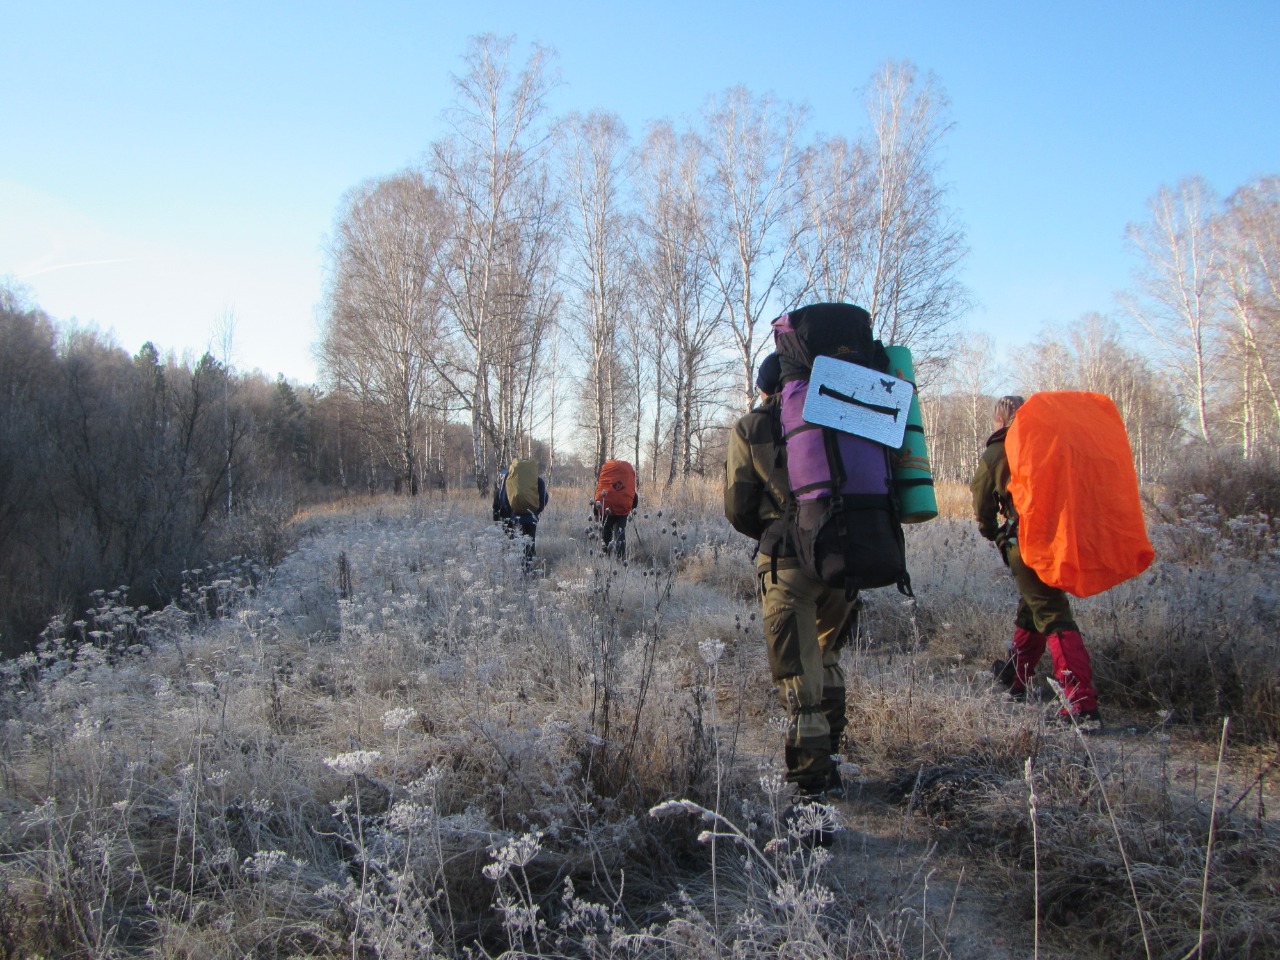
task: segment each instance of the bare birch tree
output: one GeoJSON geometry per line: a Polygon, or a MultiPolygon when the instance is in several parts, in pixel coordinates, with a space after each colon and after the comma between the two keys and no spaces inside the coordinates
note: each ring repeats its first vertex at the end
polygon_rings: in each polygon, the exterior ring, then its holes
{"type": "Polygon", "coordinates": [[[970,459],[982,452],[984,442],[991,429],[991,399],[998,373],[995,361],[995,343],[988,334],[977,333],[970,336],[959,344],[948,365],[947,376],[949,391],[954,397],[963,398],[962,419],[965,430],[964,434],[965,446],[971,453],[970,459]]]}
{"type": "Polygon", "coordinates": [[[521,429],[532,422],[531,402],[539,347],[559,304],[551,281],[555,240],[555,205],[546,168],[551,133],[547,118],[547,97],[552,85],[548,51],[536,46],[522,71],[514,75],[509,64],[513,40],[487,35],[474,39],[466,59],[467,73],[455,79],[458,102],[447,114],[451,133],[431,146],[431,166],[454,211],[456,229],[444,280],[454,339],[449,375],[470,413],[476,488],[485,491],[492,458],[503,461],[517,448],[521,429]]]}
{"type": "Polygon", "coordinates": [[[435,189],[415,170],[356,188],[346,199],[333,246],[329,311],[321,347],[321,364],[330,383],[356,397],[370,443],[377,445],[383,459],[392,470],[395,488],[417,495],[420,481],[420,427],[440,312],[440,295],[435,269],[449,230],[448,211],[435,189]]]}
{"type": "MultiPolygon", "coordinates": [[[[644,430],[643,415],[646,396],[657,396],[662,381],[661,364],[664,356],[660,345],[653,342],[648,318],[638,298],[633,296],[619,319],[625,330],[625,358],[629,374],[630,388],[628,397],[631,416],[630,444],[632,461],[639,476],[643,466],[643,452],[644,430]]],[[[622,438],[620,432],[617,443],[621,444],[622,438]]]]}
{"type": "Polygon", "coordinates": [[[761,324],[780,308],[784,282],[795,258],[796,241],[792,211],[798,199],[799,133],[805,118],[804,109],[777,103],[771,96],[757,97],[738,85],[711,102],[703,117],[708,166],[706,215],[703,221],[703,251],[724,304],[725,319],[734,344],[740,369],[741,409],[750,411],[755,399],[754,382],[761,324]]]}
{"type": "Polygon", "coordinates": [[[886,344],[900,344],[912,348],[918,378],[927,383],[931,371],[950,351],[957,321],[969,308],[968,294],[956,273],[967,250],[963,230],[945,202],[945,189],[938,179],[938,149],[952,125],[947,116],[949,102],[931,74],[919,79],[913,65],[905,62],[885,65],[873,81],[867,99],[872,121],[872,139],[867,149],[874,200],[872,234],[867,245],[868,258],[860,285],[863,304],[876,320],[878,334],[886,344]]]}
{"type": "Polygon", "coordinates": [[[619,445],[617,433],[624,384],[618,378],[626,326],[621,320],[629,310],[629,254],[631,219],[626,209],[626,165],[628,157],[628,137],[624,126],[614,114],[594,113],[586,116],[572,115],[563,126],[568,260],[566,275],[574,294],[574,315],[569,325],[579,334],[575,341],[585,363],[587,409],[584,418],[592,433],[592,462],[597,470],[619,445]]]}
{"type": "Polygon", "coordinates": [[[1220,263],[1227,308],[1233,321],[1237,358],[1233,363],[1239,388],[1242,426],[1241,437],[1244,456],[1251,456],[1261,438],[1269,438],[1273,449],[1280,443],[1280,178],[1266,177],[1240,188],[1228,200],[1223,214],[1224,242],[1220,263]]]}
{"type": "Polygon", "coordinates": [[[1217,365],[1219,354],[1217,312],[1220,298],[1219,252],[1212,191],[1202,178],[1188,178],[1173,188],[1162,187],[1148,203],[1149,220],[1127,226],[1127,238],[1141,259],[1135,277],[1138,291],[1123,298],[1132,316],[1149,336],[1149,341],[1164,370],[1171,374],[1195,415],[1197,431],[1204,441],[1213,443],[1209,405],[1220,375],[1217,365]]]}
{"type": "Polygon", "coordinates": [[[857,302],[873,315],[878,336],[887,344],[901,344],[912,349],[917,377],[926,386],[951,352],[958,321],[969,308],[969,295],[957,276],[960,264],[967,251],[963,230],[946,201],[946,191],[939,179],[939,149],[952,124],[947,118],[948,100],[931,75],[920,79],[911,63],[887,63],[872,80],[866,99],[872,130],[855,145],[840,138],[829,138],[808,151],[801,166],[802,196],[795,230],[799,242],[797,299],[857,302]]]}
{"type": "Polygon", "coordinates": [[[542,163],[528,185],[524,199],[518,206],[522,212],[520,228],[514,231],[509,246],[510,288],[500,297],[512,310],[495,329],[494,394],[490,407],[499,413],[489,428],[491,447],[499,453],[499,463],[512,456],[533,456],[533,432],[550,424],[550,405],[543,402],[546,387],[555,385],[544,369],[558,319],[562,297],[557,275],[557,246],[559,234],[559,217],[549,169],[542,163]]]}
{"type": "MultiPolygon", "coordinates": [[[[700,141],[690,134],[680,135],[665,121],[650,127],[640,153],[637,176],[641,210],[637,260],[645,306],[659,351],[662,345],[671,346],[669,365],[658,356],[672,409],[666,485],[691,474],[694,460],[694,438],[710,394],[718,389],[719,370],[715,360],[720,344],[722,305],[711,301],[712,282],[706,260],[701,255],[706,200],[698,174],[704,158],[700,141]]],[[[657,441],[660,424],[655,421],[654,461],[665,446],[657,441]]]]}
{"type": "Polygon", "coordinates": [[[865,146],[840,137],[832,137],[819,142],[804,153],[798,167],[800,200],[794,209],[793,232],[797,238],[797,270],[795,291],[788,299],[794,303],[858,301],[862,296],[859,286],[865,264],[871,259],[868,250],[873,234],[874,215],[870,163],[865,146]]]}

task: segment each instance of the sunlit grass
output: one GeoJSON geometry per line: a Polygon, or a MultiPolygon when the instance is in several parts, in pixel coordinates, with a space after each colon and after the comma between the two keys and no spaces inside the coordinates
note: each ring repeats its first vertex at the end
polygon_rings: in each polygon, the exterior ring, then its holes
{"type": "MultiPolygon", "coordinates": [[[[184,956],[462,956],[465,947],[533,956],[780,956],[800,945],[813,957],[945,957],[945,920],[921,919],[922,888],[906,883],[873,913],[857,906],[855,840],[830,853],[786,834],[775,704],[761,643],[750,548],[719,516],[716,487],[708,484],[651,497],[632,522],[626,566],[602,558],[575,492],[553,490],[532,575],[476,495],[373,500],[298,516],[299,545],[272,573],[235,567],[194,573],[183,606],[149,612],[106,590],[80,621],[52,624],[40,651],[3,665],[0,850],[0,948],[10,953],[184,956]]],[[[1264,798],[1273,778],[1263,752],[1227,772],[1210,863],[1206,799],[1213,760],[1191,782],[1182,774],[1200,724],[1233,713],[1241,732],[1264,744],[1275,734],[1275,561],[1259,521],[1223,528],[1192,511],[1152,530],[1162,559],[1143,578],[1077,605],[1109,718],[1135,731],[1092,741],[1045,732],[1037,708],[1000,703],[985,674],[1010,629],[1015,596],[1003,566],[962,514],[907,529],[914,602],[889,589],[870,592],[848,661],[850,726],[844,766],[866,796],[900,797],[902,817],[926,818],[949,846],[1000,865],[1028,923],[1122,953],[1181,956],[1207,928],[1202,956],[1264,956],[1277,947],[1275,825],[1264,798]],[[1036,789],[1034,848],[1028,796],[1036,789]]]]}

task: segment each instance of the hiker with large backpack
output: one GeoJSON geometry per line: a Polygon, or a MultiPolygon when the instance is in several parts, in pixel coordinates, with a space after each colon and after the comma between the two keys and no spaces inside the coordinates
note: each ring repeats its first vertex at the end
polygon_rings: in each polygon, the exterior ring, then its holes
{"type": "Polygon", "coordinates": [[[784,738],[785,777],[796,789],[788,815],[804,805],[842,794],[842,788],[836,760],[846,723],[845,681],[839,655],[855,627],[858,600],[843,589],[818,581],[802,569],[790,528],[796,504],[788,478],[781,416],[780,365],[777,354],[769,354],[760,365],[756,383],[762,402],[736,422],[728,443],[724,512],[733,528],[757,541],[756,574],[763,607],[764,632],[771,674],[789,718],[784,738]]]}
{"type": "Polygon", "coordinates": [[[539,474],[537,460],[517,458],[500,474],[495,484],[492,509],[494,520],[503,523],[508,536],[513,539],[518,535],[524,538],[524,556],[526,567],[530,565],[535,556],[536,535],[539,518],[550,500],[545,482],[539,474]]]}
{"type": "MultiPolygon", "coordinates": [[[[789,815],[808,804],[844,794],[837,761],[847,721],[845,679],[839,653],[855,631],[860,589],[890,585],[910,594],[899,514],[893,490],[888,446],[804,420],[805,397],[816,358],[824,357],[871,375],[879,390],[898,389],[898,397],[873,404],[872,416],[887,416],[890,406],[904,428],[911,387],[883,373],[887,366],[883,345],[874,338],[870,316],[860,306],[837,304],[814,304],[782,315],[773,322],[776,352],[761,362],[756,383],[763,402],[737,422],[730,437],[726,466],[725,515],[735,529],[757,541],[756,570],[763,603],[765,636],[771,672],[788,715],[784,746],[787,781],[797,788],[789,815]]],[[[818,842],[830,841],[830,834],[820,830],[818,842]]]]}
{"type": "Polygon", "coordinates": [[[1058,723],[1076,724],[1088,732],[1100,729],[1102,724],[1089,656],[1065,591],[1046,583],[1024,559],[1019,540],[1019,514],[1010,491],[1011,469],[1005,441],[1025,398],[1011,395],[998,399],[992,417],[993,428],[970,486],[980,535],[996,544],[1015,581],[1019,595],[1013,635],[1004,658],[993,664],[992,675],[1014,701],[1025,702],[1035,669],[1047,649],[1051,656],[1053,676],[1061,687],[1065,701],[1057,716],[1058,723]]]}
{"type": "Polygon", "coordinates": [[[600,533],[603,550],[606,555],[613,554],[619,561],[626,560],[626,528],[629,517],[639,505],[635,468],[627,460],[609,459],[601,467],[592,506],[592,518],[600,523],[600,533]]]}

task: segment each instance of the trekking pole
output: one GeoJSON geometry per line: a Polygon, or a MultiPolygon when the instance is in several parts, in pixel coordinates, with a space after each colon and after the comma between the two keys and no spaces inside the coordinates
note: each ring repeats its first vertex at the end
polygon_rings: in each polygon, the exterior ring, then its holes
{"type": "Polygon", "coordinates": [[[631,532],[631,536],[635,538],[637,547],[641,547],[638,536],[638,524],[636,523],[637,517],[633,515],[629,525],[632,527],[631,532]]]}

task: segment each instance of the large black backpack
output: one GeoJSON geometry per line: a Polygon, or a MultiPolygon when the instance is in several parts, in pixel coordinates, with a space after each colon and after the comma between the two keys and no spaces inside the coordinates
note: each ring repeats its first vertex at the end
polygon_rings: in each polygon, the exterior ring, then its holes
{"type": "Polygon", "coordinates": [[[789,531],[801,568],[810,576],[830,586],[844,588],[849,597],[861,589],[895,585],[903,594],[912,595],[906,563],[900,508],[893,488],[889,448],[868,439],[803,421],[802,413],[815,356],[827,356],[883,372],[889,367],[882,343],[874,335],[870,316],[862,307],[840,303],[818,303],[781,315],[772,324],[781,370],[781,416],[789,482],[795,503],[790,512],[789,531]]]}

